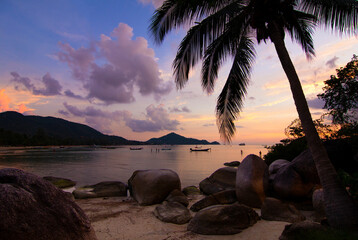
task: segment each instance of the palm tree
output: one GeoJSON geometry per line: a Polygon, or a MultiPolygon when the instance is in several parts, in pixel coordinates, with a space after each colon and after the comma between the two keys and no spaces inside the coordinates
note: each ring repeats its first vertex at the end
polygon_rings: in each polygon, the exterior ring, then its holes
{"type": "Polygon", "coordinates": [[[255,58],[254,39],[258,42],[270,40],[274,45],[283,68],[287,76],[296,106],[324,191],[325,207],[329,224],[335,227],[354,228],[358,227],[358,213],[357,206],[341,186],[338,179],[337,174],[317,133],[296,71],[286,48],[284,40],[286,34],[299,43],[308,58],[314,57],[312,33],[317,25],[322,24],[343,33],[356,34],[358,23],[358,4],[356,0],[165,0],[153,15],[150,30],[155,40],[159,45],[171,30],[184,26],[192,26],[182,41],[173,64],[175,79],[178,88],[182,88],[188,80],[190,70],[199,60],[203,60],[202,64],[202,88],[208,92],[212,92],[217,78],[219,69],[225,60],[231,56],[233,64],[218,100],[216,109],[218,126],[220,134],[228,143],[235,132],[234,122],[242,109],[252,67],[255,58]]]}

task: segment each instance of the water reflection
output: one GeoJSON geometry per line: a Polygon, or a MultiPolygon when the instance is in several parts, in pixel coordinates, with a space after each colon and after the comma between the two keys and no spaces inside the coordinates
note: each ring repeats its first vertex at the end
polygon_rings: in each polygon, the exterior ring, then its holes
{"type": "Polygon", "coordinates": [[[164,146],[142,146],[143,150],[132,150],[128,147],[124,147],[113,149],[100,148],[92,149],[57,150],[49,149],[15,149],[2,149],[0,152],[0,168],[7,167],[13,167],[25,170],[40,176],[45,176],[49,175],[68,178],[77,181],[78,185],[93,184],[102,181],[116,180],[126,182],[135,170],[144,169],[158,169],[162,168],[171,169],[178,173],[181,179],[183,186],[192,185],[197,185],[202,180],[207,177],[218,168],[223,167],[225,162],[240,161],[249,154],[254,154],[259,155],[260,150],[263,156],[268,151],[262,146],[257,145],[233,146],[219,145],[221,146],[209,146],[213,149],[209,152],[189,152],[190,146],[170,146],[170,150],[161,150],[164,146]]]}

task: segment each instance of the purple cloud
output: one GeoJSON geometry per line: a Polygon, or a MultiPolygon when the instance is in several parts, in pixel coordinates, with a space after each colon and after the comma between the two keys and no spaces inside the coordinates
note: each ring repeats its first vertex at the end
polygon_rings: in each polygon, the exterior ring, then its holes
{"type": "Polygon", "coordinates": [[[317,109],[323,109],[323,108],[325,104],[324,100],[318,98],[314,98],[312,99],[308,99],[307,102],[310,108],[317,109]]]}
{"type": "MultiPolygon", "coordinates": [[[[57,95],[61,95],[62,86],[60,84],[56,79],[52,78],[50,74],[46,73],[42,78],[42,82],[44,86],[45,87],[39,88],[38,88],[32,83],[30,78],[26,77],[22,77],[16,72],[11,72],[12,77],[14,77],[10,80],[21,85],[27,90],[31,92],[36,95],[53,96],[57,95]]],[[[20,90],[20,86],[16,84],[15,88],[16,90],[20,90]]]]}
{"type": "Polygon", "coordinates": [[[178,125],[180,124],[179,121],[175,120],[171,120],[167,111],[161,106],[156,107],[153,105],[151,105],[146,108],[146,120],[139,120],[131,118],[126,119],[126,125],[132,129],[132,131],[137,132],[157,132],[163,130],[177,130],[178,125]]]}
{"type": "Polygon", "coordinates": [[[82,100],[83,99],[85,98],[81,96],[74,93],[70,90],[69,89],[65,91],[64,94],[65,96],[73,98],[82,100]]]}
{"type": "Polygon", "coordinates": [[[167,94],[173,89],[173,82],[164,82],[160,75],[159,68],[155,58],[154,50],[148,47],[148,43],[146,39],[142,37],[133,38],[133,29],[126,24],[120,23],[113,31],[110,36],[102,35],[100,41],[93,44],[97,47],[83,48],[76,50],[67,44],[60,44],[61,52],[57,54],[60,60],[67,63],[76,79],[83,81],[84,87],[88,92],[88,98],[102,100],[105,104],[122,103],[130,103],[135,101],[134,94],[137,88],[142,96],[153,95],[156,100],[160,100],[162,96],[167,94]],[[96,61],[99,58],[103,64],[99,66],[96,61]]]}
{"type": "Polygon", "coordinates": [[[187,112],[187,113],[191,112],[190,109],[185,106],[181,108],[181,109],[177,107],[169,108],[169,111],[172,112],[179,112],[177,113],[183,112],[187,112]]]}
{"type": "Polygon", "coordinates": [[[144,4],[151,4],[156,8],[160,7],[163,3],[165,1],[163,0],[137,0],[140,2],[144,4]]]}
{"type": "Polygon", "coordinates": [[[339,58],[335,56],[334,57],[326,62],[326,66],[330,67],[328,68],[332,68],[336,67],[337,63],[336,65],[336,62],[339,58]]]}

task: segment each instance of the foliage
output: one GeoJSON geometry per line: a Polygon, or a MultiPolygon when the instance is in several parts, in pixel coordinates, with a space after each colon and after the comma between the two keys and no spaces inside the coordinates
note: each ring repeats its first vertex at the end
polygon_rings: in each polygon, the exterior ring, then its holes
{"type": "Polygon", "coordinates": [[[246,94],[255,55],[254,42],[273,41],[273,36],[281,41],[287,34],[301,46],[308,58],[314,56],[312,33],[317,24],[321,24],[342,32],[355,33],[357,24],[356,0],[332,1],[308,0],[216,0],[165,0],[161,6],[155,12],[151,21],[150,30],[156,42],[161,43],[169,32],[183,26],[191,26],[179,47],[173,64],[175,79],[178,88],[182,88],[188,82],[190,70],[202,59],[202,88],[209,93],[213,92],[219,69],[227,59],[233,59],[233,64],[221,93],[218,98],[216,112],[219,131],[224,140],[230,141],[236,130],[234,122],[243,108],[243,101],[246,94]]]}
{"type": "Polygon", "coordinates": [[[358,201],[358,172],[357,172],[350,174],[342,170],[339,170],[338,173],[340,179],[342,183],[347,189],[351,196],[357,201],[358,201]]]}
{"type": "Polygon", "coordinates": [[[329,110],[329,115],[333,116],[332,123],[345,124],[352,124],[357,123],[358,117],[358,56],[354,55],[352,59],[346,66],[339,69],[336,69],[337,75],[331,75],[330,79],[325,81],[324,93],[318,95],[318,97],[324,100],[325,104],[324,108],[329,110]]]}
{"type": "MultiPolygon", "coordinates": [[[[300,119],[295,119],[295,120],[291,122],[291,124],[286,127],[284,131],[285,131],[285,135],[290,139],[295,139],[300,138],[305,136],[302,125],[300,119]]],[[[329,139],[336,130],[334,126],[326,124],[325,124],[323,119],[321,118],[322,119],[317,119],[313,121],[314,124],[319,135],[321,139],[329,139]]]]}
{"type": "Polygon", "coordinates": [[[292,140],[287,139],[281,140],[281,143],[275,144],[271,146],[268,147],[268,152],[264,157],[265,162],[268,166],[274,161],[280,159],[284,159],[290,161],[291,161],[307,148],[307,143],[306,138],[303,137],[292,140]]]}

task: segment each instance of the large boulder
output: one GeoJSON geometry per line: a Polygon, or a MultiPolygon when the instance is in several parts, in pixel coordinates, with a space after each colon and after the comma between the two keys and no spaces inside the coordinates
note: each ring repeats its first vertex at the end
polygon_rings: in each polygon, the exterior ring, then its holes
{"type": "Polygon", "coordinates": [[[199,186],[201,191],[205,194],[209,195],[214,193],[223,191],[224,190],[235,189],[236,169],[237,168],[228,167],[224,167],[217,170],[207,178],[200,182],[199,186]]]}
{"type": "Polygon", "coordinates": [[[235,234],[240,232],[244,229],[249,227],[253,225],[260,219],[257,213],[252,209],[244,205],[238,204],[233,204],[231,205],[218,205],[209,207],[202,210],[197,213],[192,219],[189,223],[187,229],[195,233],[209,235],[226,235],[235,234]]]}
{"type": "Polygon", "coordinates": [[[231,204],[236,202],[237,200],[236,194],[235,190],[226,190],[221,192],[215,193],[204,198],[198,201],[191,206],[190,210],[197,212],[203,209],[204,208],[214,205],[227,204],[231,204]]]}
{"type": "MultiPolygon", "coordinates": [[[[320,238],[317,234],[321,232],[326,232],[327,228],[318,223],[306,220],[307,221],[298,222],[288,225],[286,225],[284,230],[279,238],[279,240],[288,240],[307,239],[328,239],[326,238],[320,238]]],[[[333,239],[337,239],[335,238],[330,238],[333,239]]],[[[325,236],[328,237],[330,236],[325,236]]]]}
{"type": "Polygon", "coordinates": [[[293,168],[300,176],[302,179],[302,181],[306,183],[319,184],[320,182],[316,168],[315,164],[312,157],[311,153],[309,149],[305,150],[301,154],[294,158],[290,164],[293,168]]]}
{"type": "Polygon", "coordinates": [[[271,183],[272,184],[271,188],[274,192],[274,195],[280,198],[287,199],[298,199],[311,198],[312,192],[315,186],[315,183],[311,182],[304,181],[304,180],[301,176],[291,164],[288,164],[279,169],[271,183]]]}
{"type": "Polygon", "coordinates": [[[271,198],[267,197],[269,198],[266,198],[262,206],[261,211],[261,218],[266,220],[275,221],[281,221],[294,223],[295,222],[303,221],[305,220],[305,216],[291,204],[283,202],[279,199],[271,198]]]}
{"type": "Polygon", "coordinates": [[[1,215],[0,222],[0,239],[15,240],[96,240],[95,232],[91,226],[90,221],[82,210],[67,194],[49,182],[32,174],[16,169],[0,169],[0,211],[1,215]]]}
{"type": "Polygon", "coordinates": [[[73,192],[74,197],[77,199],[93,198],[106,197],[127,196],[127,189],[128,189],[127,185],[121,182],[117,181],[106,181],[93,185],[89,185],[78,188],[75,190],[73,192]]]}
{"type": "Polygon", "coordinates": [[[270,176],[276,174],[279,169],[288,164],[290,164],[290,161],[282,159],[277,159],[279,160],[276,160],[270,164],[268,170],[269,170],[269,174],[270,176]]]}
{"type": "Polygon", "coordinates": [[[240,165],[237,170],[236,179],[236,195],[239,202],[248,205],[248,206],[260,208],[268,192],[268,167],[264,161],[259,157],[255,155],[251,154],[244,159],[240,165]]]}
{"type": "Polygon", "coordinates": [[[136,170],[128,181],[128,184],[131,196],[141,205],[151,205],[163,202],[168,195],[175,189],[181,189],[181,185],[179,177],[174,171],[167,169],[153,169],[149,170],[136,170]]]}
{"type": "Polygon", "coordinates": [[[154,211],[154,215],[159,219],[164,222],[172,223],[177,224],[184,224],[190,221],[191,217],[190,211],[184,206],[180,203],[176,202],[170,202],[164,201],[164,202],[156,207],[154,211]]]}

